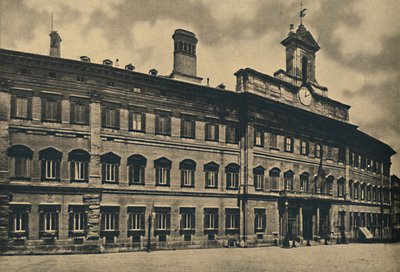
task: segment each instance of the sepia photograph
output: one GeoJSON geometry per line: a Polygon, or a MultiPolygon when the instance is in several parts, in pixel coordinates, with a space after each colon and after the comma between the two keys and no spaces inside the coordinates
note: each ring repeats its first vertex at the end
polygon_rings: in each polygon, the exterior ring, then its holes
{"type": "Polygon", "coordinates": [[[400,155],[400,4],[397,0],[0,0],[0,272],[40,272],[143,271],[160,272],[266,272],[275,271],[400,272],[400,155]]]}

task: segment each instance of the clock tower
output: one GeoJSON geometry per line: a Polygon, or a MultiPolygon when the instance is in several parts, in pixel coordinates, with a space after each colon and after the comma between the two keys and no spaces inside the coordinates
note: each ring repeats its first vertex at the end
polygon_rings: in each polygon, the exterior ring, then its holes
{"type": "Polygon", "coordinates": [[[315,73],[315,63],[316,53],[320,48],[318,44],[313,37],[311,33],[307,30],[303,24],[300,24],[297,30],[295,32],[292,28],[288,35],[288,36],[280,43],[286,47],[286,72],[293,77],[300,78],[304,83],[309,82],[316,82],[315,73]]]}

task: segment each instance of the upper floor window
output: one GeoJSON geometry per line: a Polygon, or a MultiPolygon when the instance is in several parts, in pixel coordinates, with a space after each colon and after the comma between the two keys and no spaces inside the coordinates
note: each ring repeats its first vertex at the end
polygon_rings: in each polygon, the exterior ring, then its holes
{"type": "Polygon", "coordinates": [[[360,168],[365,170],[367,165],[367,160],[365,156],[361,156],[361,163],[360,168]]]}
{"type": "Polygon", "coordinates": [[[119,129],[120,125],[120,111],[118,107],[114,106],[102,106],[102,127],[109,128],[119,129]]]}
{"type": "Polygon", "coordinates": [[[100,160],[102,173],[102,182],[107,183],[118,183],[119,181],[119,173],[120,157],[112,152],[107,153],[100,156],[100,160]]]}
{"type": "Polygon", "coordinates": [[[359,167],[360,157],[358,154],[354,154],[354,167],[358,168],[359,167]]]}
{"type": "Polygon", "coordinates": [[[277,134],[271,133],[270,136],[270,148],[273,149],[278,149],[278,136],[277,134]]]}
{"type": "Polygon", "coordinates": [[[195,120],[193,116],[182,115],[181,118],[181,137],[184,138],[195,138],[195,132],[196,124],[195,120]]]}
{"type": "Polygon", "coordinates": [[[300,143],[300,154],[303,155],[308,155],[309,153],[309,146],[307,141],[302,140],[300,143]]]}
{"type": "Polygon", "coordinates": [[[76,149],[76,150],[71,151],[68,156],[68,160],[70,161],[70,177],[71,181],[76,181],[87,182],[89,179],[89,168],[90,154],[87,152],[83,150],[76,149]]]}
{"type": "Polygon", "coordinates": [[[310,174],[306,172],[305,172],[300,175],[300,191],[305,192],[309,192],[309,180],[310,174]]]}
{"type": "Polygon", "coordinates": [[[354,199],[359,199],[359,184],[360,183],[356,182],[354,184],[354,199]]]}
{"type": "Polygon", "coordinates": [[[170,184],[170,171],[172,163],[171,161],[164,157],[163,157],[154,161],[155,175],[156,181],[155,179],[156,185],[157,186],[169,186],[170,184]]]}
{"type": "Polygon", "coordinates": [[[205,188],[217,188],[218,186],[218,177],[219,165],[214,162],[211,162],[204,165],[205,179],[205,188]]]}
{"type": "Polygon", "coordinates": [[[279,185],[280,169],[276,168],[272,168],[269,172],[270,186],[271,189],[275,190],[279,189],[279,185]]]}
{"type": "Polygon", "coordinates": [[[219,139],[219,127],[218,123],[209,121],[205,125],[205,140],[212,141],[218,141],[219,139]]]}
{"type": "Polygon", "coordinates": [[[285,137],[285,152],[293,152],[294,147],[293,138],[289,137],[285,137]]]}
{"type": "Polygon", "coordinates": [[[62,153],[53,148],[48,148],[39,152],[39,159],[41,162],[41,179],[44,181],[59,181],[60,179],[60,165],[62,157],[62,153]]]}
{"type": "Polygon", "coordinates": [[[179,167],[181,174],[181,187],[194,187],[195,183],[195,176],[196,164],[193,160],[188,159],[182,160],[179,165],[179,167]]]}
{"type": "Polygon", "coordinates": [[[333,147],[328,145],[327,148],[327,153],[326,158],[332,160],[333,158],[333,147]]]}
{"type": "Polygon", "coordinates": [[[89,108],[89,100],[82,99],[71,97],[70,106],[70,122],[74,124],[80,124],[85,125],[89,124],[90,109],[89,108]]]}
{"type": "Polygon", "coordinates": [[[155,132],[156,134],[165,135],[171,135],[171,113],[169,112],[158,111],[156,112],[155,121],[155,132]]]}
{"type": "Polygon", "coordinates": [[[322,152],[322,145],[320,144],[315,144],[315,157],[317,158],[321,158],[322,152]]]}
{"type": "Polygon", "coordinates": [[[264,132],[260,129],[255,129],[254,134],[254,145],[256,146],[263,147],[264,145],[264,132]]]}
{"type": "Polygon", "coordinates": [[[146,128],[146,115],[144,112],[136,111],[129,111],[129,130],[145,132],[146,128]]]}
{"type": "Polygon", "coordinates": [[[32,117],[32,97],[30,96],[20,96],[12,95],[11,98],[11,118],[27,119],[31,119],[32,117]]]}
{"type": "Polygon", "coordinates": [[[61,122],[61,99],[58,99],[54,97],[45,97],[47,98],[42,98],[42,106],[41,115],[42,121],[53,122],[61,122]]]}
{"type": "Polygon", "coordinates": [[[10,164],[9,165],[10,172],[9,173],[11,179],[17,179],[30,180],[31,176],[31,164],[33,155],[33,151],[27,147],[22,145],[14,145],[9,148],[7,152],[9,159],[10,164]]]}
{"type": "Polygon", "coordinates": [[[294,172],[290,170],[288,172],[287,170],[284,174],[285,189],[288,190],[294,190],[293,177],[294,179],[294,172]]]}
{"type": "Polygon", "coordinates": [[[239,174],[240,166],[234,163],[231,163],[227,165],[225,169],[226,175],[226,188],[228,189],[232,189],[237,190],[239,185],[239,174]]]}
{"type": "Polygon", "coordinates": [[[343,178],[341,178],[337,180],[337,196],[340,197],[344,197],[345,195],[345,179],[343,178]]]}
{"type": "Polygon", "coordinates": [[[254,184],[254,187],[256,191],[262,191],[264,188],[264,173],[265,169],[261,166],[259,166],[253,169],[254,184]]]}
{"type": "Polygon", "coordinates": [[[343,147],[339,147],[338,154],[338,162],[344,162],[345,160],[345,148],[343,147]]]}
{"type": "Polygon", "coordinates": [[[226,142],[229,143],[238,143],[239,137],[238,133],[238,129],[237,125],[227,125],[226,128],[226,142]]]}
{"type": "Polygon", "coordinates": [[[146,158],[141,155],[133,155],[129,157],[127,162],[128,164],[129,184],[132,185],[144,185],[145,183],[145,170],[147,162],[146,158]]]}
{"type": "Polygon", "coordinates": [[[86,81],[84,77],[85,76],[77,76],[76,79],[76,81],[81,82],[85,82],[86,81]]]}

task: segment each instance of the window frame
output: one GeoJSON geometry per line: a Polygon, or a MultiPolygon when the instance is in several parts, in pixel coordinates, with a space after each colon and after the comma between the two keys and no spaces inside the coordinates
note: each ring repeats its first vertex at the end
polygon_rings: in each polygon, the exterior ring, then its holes
{"type": "Polygon", "coordinates": [[[182,138],[195,139],[196,135],[196,117],[191,115],[181,114],[180,123],[181,128],[180,129],[180,137],[182,138]]]}
{"type": "Polygon", "coordinates": [[[284,141],[284,151],[289,153],[293,153],[294,151],[294,138],[290,136],[285,136],[284,141]],[[289,139],[289,143],[288,141],[289,139]]]}
{"type": "Polygon", "coordinates": [[[111,152],[109,152],[100,156],[101,171],[101,175],[102,183],[107,184],[118,184],[119,182],[119,168],[121,164],[120,160],[121,158],[117,155],[111,152]],[[113,179],[110,178],[113,177],[113,179]]]}
{"type": "Polygon", "coordinates": [[[207,141],[211,141],[218,142],[219,140],[219,125],[218,121],[210,120],[206,120],[205,127],[205,140],[207,141]],[[211,137],[210,132],[212,129],[209,128],[214,128],[214,137],[211,137]]]}
{"type": "Polygon", "coordinates": [[[82,125],[89,125],[90,121],[90,100],[88,99],[76,97],[70,97],[70,122],[71,124],[82,125]],[[78,115],[77,112],[78,108],[79,110],[80,108],[79,113],[78,115]]]}
{"type": "Polygon", "coordinates": [[[260,128],[255,128],[254,131],[254,146],[260,147],[264,147],[264,130],[263,130],[260,128]]]}
{"type": "Polygon", "coordinates": [[[172,113],[168,111],[155,110],[155,135],[158,135],[171,136],[171,119],[172,113]],[[162,119],[166,119],[165,120],[162,127],[160,123],[162,119]]]}
{"type": "Polygon", "coordinates": [[[172,162],[168,159],[164,157],[163,157],[154,161],[155,177],[155,185],[158,186],[169,187],[170,185],[170,173],[172,165],[172,162]],[[165,178],[165,182],[161,182],[159,181],[164,181],[165,178]]]}
{"type": "Polygon", "coordinates": [[[226,130],[226,143],[231,144],[238,144],[239,142],[239,129],[237,124],[227,124],[226,127],[225,132],[226,130]],[[234,133],[234,135],[231,134],[234,133]]]}

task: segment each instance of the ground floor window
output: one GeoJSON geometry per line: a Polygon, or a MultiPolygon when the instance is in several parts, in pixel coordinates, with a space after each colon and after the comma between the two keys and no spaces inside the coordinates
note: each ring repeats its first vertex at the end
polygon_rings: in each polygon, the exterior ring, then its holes
{"type": "Polygon", "coordinates": [[[111,237],[118,236],[119,234],[119,207],[117,206],[105,206],[100,208],[101,216],[101,236],[104,237],[111,237]]]}
{"type": "Polygon", "coordinates": [[[38,235],[42,238],[54,238],[58,236],[59,224],[59,215],[61,208],[61,206],[57,205],[39,205],[39,223],[40,235],[38,235]]]}
{"type": "Polygon", "coordinates": [[[87,228],[87,219],[88,215],[87,206],[81,205],[70,205],[68,209],[69,209],[69,236],[72,237],[83,236],[86,234],[87,228]]]}
{"type": "Polygon", "coordinates": [[[30,205],[10,205],[9,224],[9,232],[11,237],[28,237],[29,227],[29,213],[31,208],[30,205]]]}
{"type": "Polygon", "coordinates": [[[254,226],[255,232],[264,232],[266,228],[266,214],[265,209],[255,209],[254,212],[254,226]]]}
{"type": "Polygon", "coordinates": [[[239,209],[228,209],[228,207],[225,211],[225,230],[226,234],[235,234],[239,232],[239,224],[240,226],[239,218],[240,220],[239,213],[239,209]]]}
{"type": "Polygon", "coordinates": [[[137,236],[144,235],[145,233],[145,207],[128,207],[128,236],[137,236]]]}
{"type": "Polygon", "coordinates": [[[155,235],[165,235],[170,233],[171,221],[171,209],[168,207],[156,207],[154,208],[155,216],[154,229],[155,235]]]}

